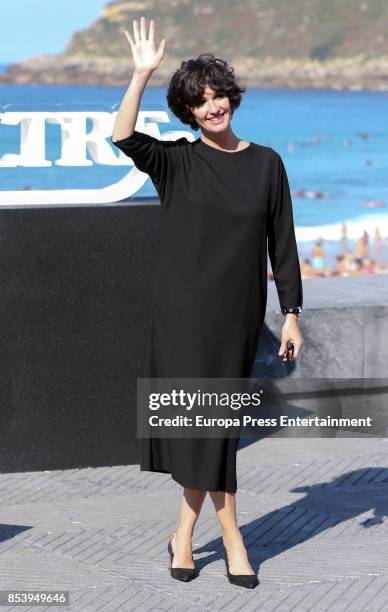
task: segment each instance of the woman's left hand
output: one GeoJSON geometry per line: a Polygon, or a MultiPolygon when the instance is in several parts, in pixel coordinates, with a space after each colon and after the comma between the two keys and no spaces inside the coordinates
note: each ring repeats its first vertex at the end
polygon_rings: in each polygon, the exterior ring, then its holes
{"type": "Polygon", "coordinates": [[[285,315],[285,321],[282,328],[281,341],[281,345],[278,354],[279,356],[283,356],[283,361],[292,361],[297,358],[303,344],[303,339],[297,324],[297,317],[293,313],[285,315]],[[292,343],[294,349],[286,347],[288,342],[292,343]]]}

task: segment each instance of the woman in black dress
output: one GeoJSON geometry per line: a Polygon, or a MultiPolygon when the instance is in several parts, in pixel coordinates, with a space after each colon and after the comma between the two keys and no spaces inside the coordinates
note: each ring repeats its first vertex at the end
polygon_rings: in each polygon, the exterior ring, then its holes
{"type": "MultiPolygon", "coordinates": [[[[267,294],[267,245],[280,303],[285,316],[279,353],[284,359],[297,358],[303,342],[296,320],[302,305],[302,287],[289,186],[282,158],[272,148],[239,139],[231,130],[231,119],[245,89],[236,84],[233,68],[210,54],[202,54],[197,59],[183,62],[172,78],[167,93],[168,105],[175,115],[194,130],[201,129],[201,137],[193,142],[184,137],[174,141],[159,139],[135,129],[141,98],[148,80],[163,58],[165,38],[156,52],[154,44],[155,24],[151,19],[147,38],[145,17],[133,22],[133,37],[125,30],[132,52],[135,69],[129,86],[118,110],[111,141],[134,161],[135,167],[149,175],[159,195],[161,204],[161,230],[159,254],[153,293],[152,317],[145,371],[145,378],[250,378],[265,313],[267,294]]],[[[222,531],[228,579],[235,584],[253,589],[259,583],[250,564],[236,518],[236,464],[237,438],[143,438],[140,469],[168,473],[184,487],[178,526],[168,542],[171,576],[187,582],[196,576],[192,552],[192,534],[207,492],[211,496],[222,531]]]]}

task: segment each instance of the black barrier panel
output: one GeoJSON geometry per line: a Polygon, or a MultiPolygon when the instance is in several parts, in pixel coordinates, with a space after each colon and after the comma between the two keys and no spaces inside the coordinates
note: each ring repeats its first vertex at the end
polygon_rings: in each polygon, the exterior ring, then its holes
{"type": "Polygon", "coordinates": [[[0,468],[2,472],[97,466],[137,463],[139,459],[139,441],[136,437],[136,378],[143,376],[145,340],[150,319],[151,288],[159,241],[160,207],[157,201],[147,206],[134,204],[110,207],[79,207],[8,209],[0,211],[1,286],[0,312],[1,330],[1,366],[0,395],[1,399],[0,468]]]}
{"type": "MultiPolygon", "coordinates": [[[[85,206],[0,209],[1,284],[0,315],[0,397],[1,401],[0,468],[2,472],[139,463],[141,441],[136,435],[136,382],[142,375],[150,321],[152,284],[159,244],[160,207],[156,200],[139,199],[111,206],[85,206]]],[[[344,395],[350,401],[361,394],[379,412],[386,407],[386,378],[388,313],[386,287],[378,274],[371,277],[315,279],[306,284],[306,309],[300,324],[305,343],[298,362],[282,363],[278,356],[282,320],[273,283],[269,283],[269,303],[252,377],[282,379],[294,392],[296,380],[303,378],[342,377],[350,379],[344,395]]],[[[312,402],[321,414],[330,398],[305,391],[297,410],[304,410],[304,402],[312,402]]],[[[255,430],[253,438],[240,440],[240,448],[261,438],[255,430]]],[[[325,436],[338,434],[334,431],[323,431],[325,436]]],[[[387,435],[380,430],[372,435],[387,435]]]]}

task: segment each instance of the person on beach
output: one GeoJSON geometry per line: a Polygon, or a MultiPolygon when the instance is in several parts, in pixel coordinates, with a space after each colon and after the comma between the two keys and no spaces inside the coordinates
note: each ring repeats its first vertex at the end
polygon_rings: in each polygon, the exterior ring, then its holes
{"type": "Polygon", "coordinates": [[[348,243],[347,230],[347,226],[346,222],[342,222],[341,225],[341,237],[340,241],[341,249],[341,253],[344,255],[348,250],[348,243]]]}
{"type": "Polygon", "coordinates": [[[301,265],[301,272],[302,280],[305,278],[311,278],[315,276],[314,271],[312,267],[310,258],[304,258],[301,265]]]}
{"type": "Polygon", "coordinates": [[[374,259],[372,258],[368,258],[364,261],[363,272],[365,274],[374,274],[376,270],[375,265],[376,263],[374,259]]]}
{"type": "Polygon", "coordinates": [[[347,275],[345,256],[346,255],[340,254],[336,256],[336,264],[334,272],[335,274],[343,276],[343,275],[347,275]]]}
{"type": "Polygon", "coordinates": [[[355,262],[358,266],[362,266],[364,259],[369,256],[369,234],[364,230],[363,234],[357,241],[355,246],[354,253],[355,262]]]}
{"type": "Polygon", "coordinates": [[[379,227],[377,226],[376,225],[374,236],[374,241],[375,255],[378,259],[379,258],[381,254],[381,250],[382,238],[379,227]]]}
{"type": "MultiPolygon", "coordinates": [[[[159,195],[161,207],[161,228],[158,261],[154,283],[151,321],[145,370],[145,378],[250,378],[265,314],[267,294],[267,245],[283,315],[279,359],[288,360],[297,359],[303,342],[297,319],[302,308],[303,295],[290,192],[286,171],[281,156],[273,148],[240,139],[232,130],[231,120],[245,90],[237,85],[233,68],[210,53],[183,62],[173,75],[168,87],[167,100],[169,108],[181,122],[200,132],[200,137],[193,141],[184,137],[173,140],[159,139],[135,129],[141,100],[146,85],[163,58],[166,39],[155,49],[155,21],[150,19],[148,36],[146,19],[133,20],[133,37],[125,31],[132,52],[134,72],[117,114],[111,139],[112,143],[131,159],[136,167],[149,175],[159,195]]],[[[176,529],[167,541],[171,577],[184,581],[192,580],[197,574],[192,552],[193,531],[207,493],[211,496],[222,533],[228,580],[240,587],[255,588],[259,581],[250,564],[236,516],[236,455],[238,438],[142,438],[140,470],[167,473],[183,487],[180,512],[176,529]]]]}
{"type": "Polygon", "coordinates": [[[314,272],[321,276],[325,275],[325,252],[324,248],[322,244],[322,239],[318,239],[312,250],[311,254],[312,258],[312,265],[314,272]]]}

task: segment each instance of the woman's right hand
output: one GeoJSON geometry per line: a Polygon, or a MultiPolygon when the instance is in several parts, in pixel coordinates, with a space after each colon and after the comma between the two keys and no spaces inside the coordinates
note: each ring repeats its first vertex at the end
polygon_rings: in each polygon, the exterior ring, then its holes
{"type": "Polygon", "coordinates": [[[145,17],[141,17],[140,24],[140,33],[137,20],[133,20],[133,30],[134,40],[126,29],[124,32],[132,49],[133,60],[135,67],[135,71],[141,74],[150,74],[157,69],[163,58],[165,47],[166,39],[162,39],[157,51],[155,51],[154,41],[155,25],[154,20],[150,20],[149,33],[149,37],[146,36],[146,21],[145,17]]]}

